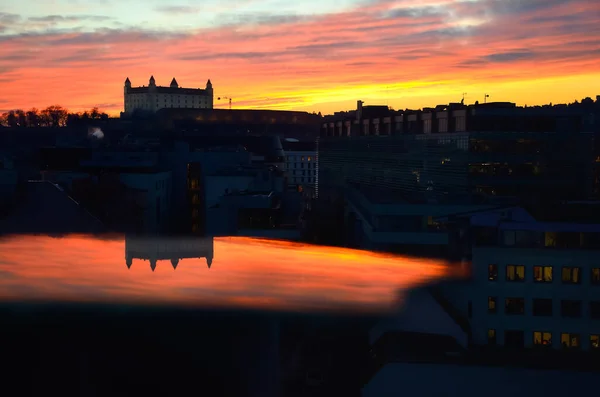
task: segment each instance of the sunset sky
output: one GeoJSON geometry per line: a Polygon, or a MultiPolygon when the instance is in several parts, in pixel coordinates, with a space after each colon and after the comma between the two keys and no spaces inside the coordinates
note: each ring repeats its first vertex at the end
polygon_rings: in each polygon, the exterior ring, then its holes
{"type": "MultiPolygon", "coordinates": [[[[181,86],[203,88],[210,77],[217,96],[233,97],[233,107],[307,110],[325,113],[354,108],[357,100],[400,108],[414,108],[458,101],[466,91],[466,103],[482,100],[487,92],[491,100],[535,104],[567,102],[600,94],[600,0],[277,0],[173,0],[169,2],[153,0],[19,0],[0,3],[0,111],[60,104],[74,111],[96,107],[116,115],[123,107],[123,82],[128,76],[134,86],[147,85],[151,74],[159,85],[168,85],[174,76],[181,86]]],[[[228,102],[215,100],[216,107],[226,107],[228,102]]]]}

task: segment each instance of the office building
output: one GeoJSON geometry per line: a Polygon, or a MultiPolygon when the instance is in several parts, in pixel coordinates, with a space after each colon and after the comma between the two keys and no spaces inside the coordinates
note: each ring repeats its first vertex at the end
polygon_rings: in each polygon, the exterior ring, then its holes
{"type": "Polygon", "coordinates": [[[318,170],[316,154],[316,143],[311,141],[304,142],[293,139],[284,139],[282,143],[285,156],[285,168],[287,179],[287,183],[288,189],[299,191],[308,187],[314,187],[316,184],[318,170]]]}
{"type": "Polygon", "coordinates": [[[514,104],[494,103],[470,106],[455,104],[414,112],[389,112],[387,117],[364,118],[365,109],[360,102],[354,119],[324,122],[319,147],[319,192],[323,194],[323,189],[345,187],[352,185],[368,189],[381,189],[399,194],[411,202],[448,202],[500,197],[528,198],[532,200],[551,199],[588,199],[593,193],[593,133],[586,130],[580,114],[557,110],[518,108],[514,104]]]}
{"type": "Polygon", "coordinates": [[[593,197],[594,181],[594,136],[581,113],[557,109],[535,108],[520,108],[510,103],[492,103],[470,106],[451,104],[415,111],[392,111],[384,107],[363,106],[359,100],[357,110],[325,117],[318,143],[318,177],[316,189],[317,203],[311,206],[320,212],[312,218],[326,222],[342,222],[337,227],[352,233],[341,240],[354,240],[353,244],[367,248],[386,247],[394,232],[416,233],[413,238],[399,239],[400,235],[393,237],[395,244],[406,245],[437,241],[436,245],[443,250],[442,234],[436,235],[423,231],[446,228],[429,219],[440,214],[468,212],[511,203],[521,203],[531,211],[564,200],[584,200],[593,197]],[[374,244],[374,239],[384,238],[382,242],[374,244]]]}
{"type": "Polygon", "coordinates": [[[565,349],[591,351],[600,351],[600,265],[598,261],[600,246],[600,224],[537,221],[523,208],[507,208],[462,215],[469,221],[467,240],[471,241],[471,277],[463,282],[448,284],[442,288],[444,296],[470,325],[471,345],[478,346],[516,348],[565,349]]]}

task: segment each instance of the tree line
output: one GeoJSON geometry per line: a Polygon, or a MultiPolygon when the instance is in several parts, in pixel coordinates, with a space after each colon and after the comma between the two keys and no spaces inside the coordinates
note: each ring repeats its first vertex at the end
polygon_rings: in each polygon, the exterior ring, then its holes
{"type": "Polygon", "coordinates": [[[108,115],[95,107],[88,111],[80,112],[70,112],[65,108],[59,105],[53,105],[41,110],[34,108],[27,111],[19,109],[6,112],[0,115],[0,125],[13,128],[24,127],[63,127],[80,121],[95,120],[104,120],[108,119],[108,115]]]}

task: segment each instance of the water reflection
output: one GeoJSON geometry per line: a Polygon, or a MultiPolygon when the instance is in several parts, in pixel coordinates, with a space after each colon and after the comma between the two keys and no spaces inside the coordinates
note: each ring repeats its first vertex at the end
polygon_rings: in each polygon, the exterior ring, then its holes
{"type": "Polygon", "coordinates": [[[176,269],[181,259],[189,258],[206,258],[206,263],[210,270],[214,255],[214,247],[213,238],[172,238],[152,237],[126,236],[125,243],[125,255],[127,268],[131,268],[134,259],[149,260],[152,271],[154,271],[159,260],[170,260],[173,268],[176,269]]]}
{"type": "Polygon", "coordinates": [[[159,305],[166,304],[199,307],[228,307],[285,310],[353,310],[380,311],[388,309],[397,302],[398,292],[444,277],[453,275],[450,267],[443,262],[345,249],[240,237],[203,239],[193,244],[184,240],[179,245],[173,240],[133,240],[121,238],[101,239],[85,236],[71,236],[60,238],[41,236],[14,236],[0,240],[0,301],[53,301],[159,305]],[[157,260],[186,258],[184,264],[176,272],[169,266],[151,266],[156,270],[152,272],[145,266],[130,266],[137,258],[157,260]],[[214,260],[214,266],[208,271],[201,256],[209,266],[214,260]],[[126,252],[127,267],[123,266],[123,252],[126,252]]]}

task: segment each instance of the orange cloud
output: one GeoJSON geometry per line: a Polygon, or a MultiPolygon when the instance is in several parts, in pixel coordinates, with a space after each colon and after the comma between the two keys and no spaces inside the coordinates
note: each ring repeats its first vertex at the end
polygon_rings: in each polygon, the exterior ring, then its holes
{"type": "Polygon", "coordinates": [[[349,310],[386,311],[396,303],[399,292],[445,277],[459,275],[442,262],[345,249],[248,238],[217,238],[214,242],[214,260],[209,270],[204,259],[183,259],[175,271],[169,261],[159,261],[153,273],[148,263],[136,258],[129,270],[125,264],[125,241],[116,238],[103,240],[82,236],[55,238],[40,236],[16,236],[0,240],[0,301],[53,301],[140,304],[175,304],[183,306],[244,308],[282,310],[349,310]]]}
{"type": "Polygon", "coordinates": [[[357,98],[372,103],[388,104],[396,108],[417,107],[459,100],[463,91],[473,101],[488,93],[492,100],[505,100],[525,104],[571,101],[600,93],[600,3],[584,0],[533,0],[525,2],[513,0],[426,0],[382,0],[362,3],[360,7],[331,14],[309,16],[279,15],[232,18],[224,25],[159,30],[127,27],[86,30],[60,29],[4,34],[0,28],[0,82],[4,91],[0,101],[0,109],[39,107],[58,103],[75,110],[99,105],[114,114],[122,109],[122,88],[125,77],[129,77],[135,86],[145,84],[152,73],[158,84],[168,85],[174,75],[182,86],[203,87],[208,77],[213,81],[216,96],[233,97],[233,107],[254,107],[319,111],[324,113],[353,107],[357,98]]]}

